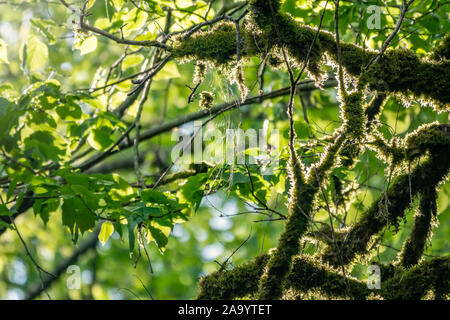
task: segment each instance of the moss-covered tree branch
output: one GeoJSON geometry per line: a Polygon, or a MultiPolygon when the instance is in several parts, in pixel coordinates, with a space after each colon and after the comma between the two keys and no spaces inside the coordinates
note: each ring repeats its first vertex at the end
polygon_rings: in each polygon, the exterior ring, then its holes
{"type": "Polygon", "coordinates": [[[431,234],[433,222],[437,215],[437,207],[436,200],[437,196],[435,186],[430,186],[421,194],[419,207],[414,217],[414,221],[413,228],[407,240],[406,240],[400,253],[400,264],[404,267],[409,267],[418,263],[423,254],[427,241],[431,234]]]}
{"type": "MultiPolygon", "coordinates": [[[[279,67],[282,63],[281,48],[285,48],[291,60],[298,65],[302,64],[315,37],[317,30],[308,26],[301,25],[292,19],[289,15],[279,12],[280,5],[279,0],[251,0],[249,5],[251,14],[240,27],[241,42],[236,44],[236,29],[233,23],[220,23],[216,25],[209,31],[201,31],[194,33],[191,37],[178,41],[173,51],[173,55],[177,58],[190,60],[194,59],[204,61],[217,67],[223,67],[235,63],[236,46],[239,46],[241,57],[261,56],[267,51],[271,57],[266,61],[273,66],[279,67]],[[271,1],[272,11],[267,1],[271,1]]],[[[449,43],[447,35],[429,58],[420,58],[413,51],[402,49],[395,49],[387,50],[380,59],[366,70],[365,68],[380,52],[373,50],[366,50],[356,45],[349,43],[340,42],[340,46],[342,58],[341,62],[347,74],[359,80],[359,87],[367,86],[372,90],[382,93],[395,94],[409,101],[412,95],[414,100],[433,105],[439,110],[450,110],[450,92],[446,85],[450,80],[450,62],[447,54],[449,43]]],[[[310,75],[316,79],[319,85],[325,78],[325,72],[322,67],[326,56],[337,65],[337,48],[333,34],[325,31],[320,31],[309,55],[307,69],[310,75]]]]}
{"type": "Polygon", "coordinates": [[[255,293],[258,288],[258,283],[269,258],[269,255],[265,255],[259,256],[253,260],[241,266],[236,267],[232,270],[218,271],[202,278],[199,283],[199,292],[196,299],[230,299],[242,297],[255,293]]]}
{"type": "Polygon", "coordinates": [[[363,102],[363,95],[359,89],[348,94],[346,93],[342,96],[341,116],[344,120],[343,125],[333,133],[333,142],[329,144],[319,162],[310,168],[306,183],[300,178],[304,176],[304,172],[300,175],[295,173],[302,168],[295,152],[291,149],[291,155],[288,167],[291,187],[289,195],[289,216],[284,231],[281,235],[276,249],[269,261],[266,270],[261,279],[259,293],[259,298],[264,299],[274,299],[282,297],[282,289],[281,284],[289,270],[291,266],[291,260],[294,255],[298,253],[300,239],[306,231],[309,224],[310,216],[315,204],[314,200],[327,176],[329,172],[336,164],[341,147],[346,139],[351,139],[355,141],[359,144],[365,133],[366,118],[364,113],[363,102]]]}
{"type": "Polygon", "coordinates": [[[428,151],[428,158],[414,167],[411,173],[400,174],[386,191],[379,197],[350,230],[337,233],[337,244],[332,244],[324,251],[323,260],[337,267],[342,261],[347,264],[351,262],[356,254],[366,254],[374,235],[378,234],[385,226],[392,226],[397,227],[404,216],[405,210],[411,206],[412,198],[419,194],[426,194],[430,186],[436,186],[448,175],[450,160],[450,134],[449,125],[440,125],[434,123],[420,128],[414,133],[406,137],[404,143],[405,147],[402,151],[403,159],[413,160],[428,151]]]}
{"type": "MultiPolygon", "coordinates": [[[[282,284],[283,290],[291,295],[302,293],[307,293],[311,290],[315,290],[328,297],[341,298],[345,297],[362,300],[370,298],[375,295],[385,299],[422,299],[431,289],[437,297],[442,297],[450,292],[450,257],[433,258],[408,269],[396,266],[388,277],[382,273],[389,268],[382,266],[381,283],[381,289],[369,289],[366,283],[351,277],[345,277],[339,272],[319,262],[311,256],[297,256],[293,258],[292,268],[282,284]]],[[[257,284],[269,258],[269,255],[262,255],[248,263],[230,270],[215,272],[201,279],[197,299],[227,299],[253,297],[257,292],[257,284]]]]}

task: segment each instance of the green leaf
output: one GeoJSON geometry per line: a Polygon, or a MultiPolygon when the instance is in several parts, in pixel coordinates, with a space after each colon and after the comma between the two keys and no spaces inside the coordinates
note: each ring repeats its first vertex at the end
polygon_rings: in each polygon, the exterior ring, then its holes
{"type": "Polygon", "coordinates": [[[113,4],[114,8],[118,11],[120,11],[120,9],[121,9],[124,2],[124,0],[111,0],[111,1],[113,4]]]}
{"type": "Polygon", "coordinates": [[[204,193],[203,186],[204,188],[204,183],[207,179],[207,173],[201,173],[196,175],[189,178],[186,182],[181,188],[179,192],[178,196],[181,202],[184,202],[189,204],[191,208],[193,208],[195,212],[199,206],[204,193]]]}
{"type": "Polygon", "coordinates": [[[167,197],[168,196],[163,193],[152,189],[146,189],[141,192],[141,200],[148,203],[167,204],[173,201],[167,197]]]}
{"type": "Polygon", "coordinates": [[[19,179],[15,178],[10,182],[10,183],[7,194],[7,196],[6,198],[8,202],[9,200],[13,194],[14,190],[15,191],[17,184],[19,181],[19,179]]]}
{"type": "Polygon", "coordinates": [[[25,147],[25,155],[44,162],[49,160],[58,161],[60,160],[60,156],[64,155],[64,150],[57,147],[58,138],[48,131],[36,131],[24,140],[25,147]]]}
{"type": "Polygon", "coordinates": [[[0,40],[0,63],[3,63],[8,64],[9,62],[7,56],[7,45],[1,38],[0,40]]]}
{"type": "MultiPolygon", "coordinates": [[[[257,201],[252,193],[251,183],[245,181],[244,177],[238,178],[245,173],[238,173],[238,172],[233,175],[237,176],[236,181],[233,177],[233,184],[232,191],[236,191],[238,195],[253,202],[257,201]]],[[[268,192],[271,187],[269,183],[263,179],[259,172],[251,172],[252,182],[253,182],[254,192],[257,198],[264,201],[264,200],[269,192],[268,192]]],[[[246,172],[245,175],[248,179],[248,175],[246,172]]],[[[226,175],[223,176],[226,178],[226,175]]]]}
{"type": "Polygon", "coordinates": [[[44,66],[47,62],[48,58],[48,49],[47,45],[38,40],[35,36],[28,39],[26,44],[25,55],[24,59],[26,68],[27,67],[28,71],[33,72],[38,70],[44,66]]]}
{"type": "Polygon", "coordinates": [[[125,24],[121,29],[125,37],[129,36],[133,31],[136,31],[144,27],[148,17],[148,14],[144,11],[139,11],[135,8],[131,10],[126,14],[121,17],[125,24]]]}
{"type": "Polygon", "coordinates": [[[85,55],[92,52],[96,50],[97,46],[97,37],[95,36],[91,36],[87,38],[75,47],[75,49],[79,49],[81,55],[85,55]]]}
{"type": "Polygon", "coordinates": [[[126,207],[126,208],[135,214],[141,217],[142,219],[147,220],[151,217],[157,217],[161,216],[163,212],[161,208],[153,207],[147,207],[145,203],[141,202],[137,203],[126,207]]]}
{"type": "Polygon", "coordinates": [[[65,199],[62,208],[62,217],[63,225],[68,226],[73,235],[75,231],[75,225],[79,229],[81,233],[90,229],[95,226],[95,217],[80,199],[76,197],[69,198],[65,199]]]}
{"type": "Polygon", "coordinates": [[[111,222],[107,221],[103,223],[99,234],[98,237],[99,240],[104,246],[108,239],[113,233],[114,231],[114,226],[111,222]]]}
{"type": "MultiPolygon", "coordinates": [[[[14,207],[17,208],[19,208],[23,200],[23,198],[25,194],[23,191],[21,191],[18,196],[14,207]]],[[[16,210],[11,209],[10,211],[14,211],[16,210]]],[[[16,212],[12,212],[14,213],[16,212]]]]}
{"type": "Polygon", "coordinates": [[[48,29],[50,25],[54,25],[54,22],[50,20],[32,18],[30,21],[32,25],[36,27],[47,39],[49,42],[49,44],[54,44],[56,41],[55,37],[48,31],[48,29]]]}
{"type": "Polygon", "coordinates": [[[432,33],[434,34],[439,33],[439,32],[441,28],[441,20],[440,20],[438,15],[432,14],[425,19],[420,21],[418,21],[420,25],[424,26],[427,29],[432,33]]]}
{"type": "MultiPolygon", "coordinates": [[[[250,182],[250,180],[247,174],[242,173],[238,172],[234,172],[232,176],[232,180],[233,184],[237,184],[242,183],[249,184],[250,182]]],[[[230,182],[231,176],[229,172],[225,172],[223,176],[223,179],[230,182]]]]}
{"type": "Polygon", "coordinates": [[[96,20],[94,24],[94,27],[101,29],[106,29],[110,27],[111,26],[111,22],[106,18],[100,18],[96,20]]]}
{"type": "Polygon", "coordinates": [[[137,225],[142,222],[142,220],[139,216],[133,215],[131,215],[127,220],[128,233],[129,243],[129,248],[130,258],[134,250],[135,244],[135,239],[134,230],[137,225]]]}
{"type": "Polygon", "coordinates": [[[69,199],[64,199],[64,201],[62,207],[62,224],[68,227],[72,234],[73,234],[75,225],[75,221],[76,213],[77,208],[73,206],[77,205],[77,204],[74,198],[67,198],[69,199]]]}
{"type": "Polygon", "coordinates": [[[81,233],[90,229],[94,227],[95,225],[95,216],[91,213],[85,208],[82,208],[84,209],[79,211],[76,217],[76,223],[81,233]]]}
{"type": "Polygon", "coordinates": [[[176,64],[172,61],[171,61],[166,64],[164,68],[153,77],[154,80],[166,80],[175,78],[179,78],[181,76],[179,72],[176,64]]]}
{"type": "Polygon", "coordinates": [[[93,129],[88,137],[88,142],[94,149],[99,150],[103,150],[107,149],[110,145],[112,145],[114,141],[111,138],[111,132],[110,128],[104,126],[96,129],[93,129]]]}
{"type": "Polygon", "coordinates": [[[2,204],[0,204],[0,216],[2,216],[7,215],[7,216],[11,215],[11,213],[7,207],[6,205],[2,204]]]}
{"type": "Polygon", "coordinates": [[[122,225],[120,219],[117,219],[114,224],[114,228],[117,232],[119,234],[121,241],[123,236],[123,232],[122,225]]]}
{"type": "Polygon", "coordinates": [[[60,199],[48,199],[50,200],[37,199],[33,205],[33,210],[35,215],[39,215],[44,223],[46,225],[49,220],[50,214],[56,211],[59,207],[60,203],[60,199]]]}
{"type": "Polygon", "coordinates": [[[8,229],[13,230],[14,230],[13,226],[10,224],[2,220],[0,220],[0,228],[8,229]]]}
{"type": "Polygon", "coordinates": [[[159,219],[155,220],[152,220],[148,226],[148,228],[150,232],[150,241],[153,240],[155,241],[161,253],[164,253],[165,249],[166,246],[168,242],[168,238],[173,227],[173,223],[169,220],[166,220],[159,219]]]}
{"type": "Polygon", "coordinates": [[[136,55],[132,55],[128,56],[123,60],[122,65],[122,69],[125,70],[129,68],[137,65],[141,63],[144,59],[143,55],[137,54],[136,55]]]}
{"type": "Polygon", "coordinates": [[[77,105],[73,104],[68,104],[61,106],[57,107],[55,111],[56,111],[60,118],[64,120],[77,120],[81,118],[82,114],[81,108],[77,105]]]}

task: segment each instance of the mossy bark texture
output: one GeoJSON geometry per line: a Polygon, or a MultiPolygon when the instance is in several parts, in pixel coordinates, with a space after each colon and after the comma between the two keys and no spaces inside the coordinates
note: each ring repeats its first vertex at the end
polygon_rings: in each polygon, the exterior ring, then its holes
{"type": "MultiPolygon", "coordinates": [[[[202,66],[201,75],[209,67],[236,71],[234,82],[238,83],[244,99],[247,93],[242,74],[242,62],[251,57],[269,55],[268,64],[278,68],[285,62],[297,67],[304,66],[319,87],[327,76],[323,66],[326,57],[334,64],[343,68],[347,77],[355,81],[354,91],[346,92],[344,83],[339,82],[342,126],[335,131],[320,160],[306,169],[295,149],[291,145],[288,169],[290,186],[287,222],[276,247],[270,255],[263,255],[240,267],[214,273],[201,279],[198,299],[227,299],[245,297],[264,299],[276,299],[289,297],[288,292],[306,292],[317,289],[325,296],[364,299],[372,297],[374,293],[364,283],[339,273],[357,257],[367,255],[375,237],[387,226],[399,227],[401,220],[405,218],[405,211],[412,206],[416,197],[421,198],[413,229],[400,254],[398,263],[383,267],[389,276],[384,275],[382,287],[375,295],[387,299],[421,298],[431,289],[437,297],[442,297],[449,292],[449,257],[438,258],[420,262],[436,213],[436,189],[448,174],[450,162],[450,126],[437,123],[424,125],[403,139],[397,138],[387,141],[375,131],[379,115],[388,96],[399,96],[406,102],[413,100],[432,106],[439,111],[450,111],[450,84],[449,34],[427,58],[419,58],[413,51],[402,49],[390,49],[383,54],[348,43],[337,43],[333,34],[299,24],[290,16],[280,12],[280,0],[250,0],[248,5],[250,14],[239,27],[239,37],[236,36],[237,26],[231,22],[220,22],[208,31],[198,31],[179,39],[171,53],[179,60],[194,60],[202,66]],[[315,258],[299,255],[300,243],[310,224],[311,215],[316,205],[316,199],[330,172],[338,163],[351,167],[365,147],[377,150],[381,158],[389,163],[397,176],[383,193],[351,228],[343,230],[323,229],[321,233],[329,236],[316,239],[327,243],[321,255],[315,258]],[[374,97],[366,103],[369,91],[374,97]]],[[[202,92],[201,107],[210,108],[213,100],[212,94],[202,92]]]]}

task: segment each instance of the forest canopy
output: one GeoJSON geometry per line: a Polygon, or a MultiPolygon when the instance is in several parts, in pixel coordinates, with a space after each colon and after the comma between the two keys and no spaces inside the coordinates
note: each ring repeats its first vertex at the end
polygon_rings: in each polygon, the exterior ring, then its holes
{"type": "Polygon", "coordinates": [[[442,0],[246,0],[1,0],[0,5],[0,299],[368,299],[448,299],[450,291],[450,186],[448,182],[450,159],[450,2],[442,0]]]}

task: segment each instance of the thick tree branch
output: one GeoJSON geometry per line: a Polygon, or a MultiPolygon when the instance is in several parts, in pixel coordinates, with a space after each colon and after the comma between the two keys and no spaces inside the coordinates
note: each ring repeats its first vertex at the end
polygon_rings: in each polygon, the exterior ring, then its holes
{"type": "MultiPolygon", "coordinates": [[[[428,149],[430,154],[426,160],[416,166],[412,172],[399,175],[389,187],[386,192],[382,193],[379,197],[348,232],[344,231],[338,234],[337,244],[330,244],[323,254],[323,260],[334,266],[339,266],[341,260],[346,264],[351,262],[357,254],[366,254],[373,236],[377,234],[386,226],[398,226],[404,215],[405,210],[410,207],[412,198],[421,193],[427,193],[429,186],[436,186],[448,175],[450,163],[450,125],[441,125],[431,124],[418,129],[415,133],[406,138],[407,151],[405,157],[411,161],[421,155],[428,149]]],[[[327,234],[331,230],[322,230],[327,234]]]]}
{"type": "MultiPolygon", "coordinates": [[[[398,49],[386,50],[381,57],[379,51],[363,49],[355,44],[340,42],[339,46],[341,55],[340,59],[336,40],[330,32],[320,31],[317,42],[313,46],[309,59],[308,72],[320,83],[324,76],[324,71],[321,66],[325,54],[338,65],[341,59],[342,66],[349,75],[358,79],[361,87],[369,86],[373,90],[382,93],[396,94],[408,100],[414,99],[421,102],[434,105],[438,110],[450,110],[450,92],[442,83],[450,83],[450,61],[446,59],[434,61],[422,59],[410,50],[398,49]],[[372,65],[366,70],[363,69],[376,57],[380,57],[377,63],[372,65]]],[[[304,61],[317,30],[303,25],[299,24],[288,15],[277,12],[280,6],[279,0],[272,0],[275,14],[271,12],[266,0],[252,0],[249,7],[251,15],[240,31],[242,41],[241,58],[261,55],[261,48],[270,48],[270,53],[276,57],[280,58],[280,47],[286,48],[289,57],[299,65],[304,61]]],[[[236,48],[235,29],[232,24],[220,23],[208,32],[198,31],[189,38],[179,42],[174,46],[173,54],[176,58],[201,60],[220,67],[232,63],[235,59],[236,48]]]]}
{"type": "MultiPolygon", "coordinates": [[[[351,277],[345,277],[340,273],[322,264],[312,257],[304,255],[294,257],[291,269],[282,285],[285,291],[293,290],[287,298],[293,298],[297,294],[302,294],[315,289],[328,297],[339,298],[348,297],[359,300],[368,299],[373,293],[385,299],[400,299],[405,300],[420,299],[427,294],[430,289],[439,297],[449,293],[450,289],[448,282],[450,278],[450,256],[429,259],[410,269],[397,269],[389,277],[382,273],[381,290],[372,290],[368,288],[366,283],[351,277]]],[[[269,255],[262,255],[245,264],[226,271],[218,271],[204,277],[200,281],[197,299],[231,299],[248,297],[252,298],[256,294],[258,281],[269,259],[269,255]]],[[[383,265],[382,272],[386,272],[389,268],[383,265]]]]}

